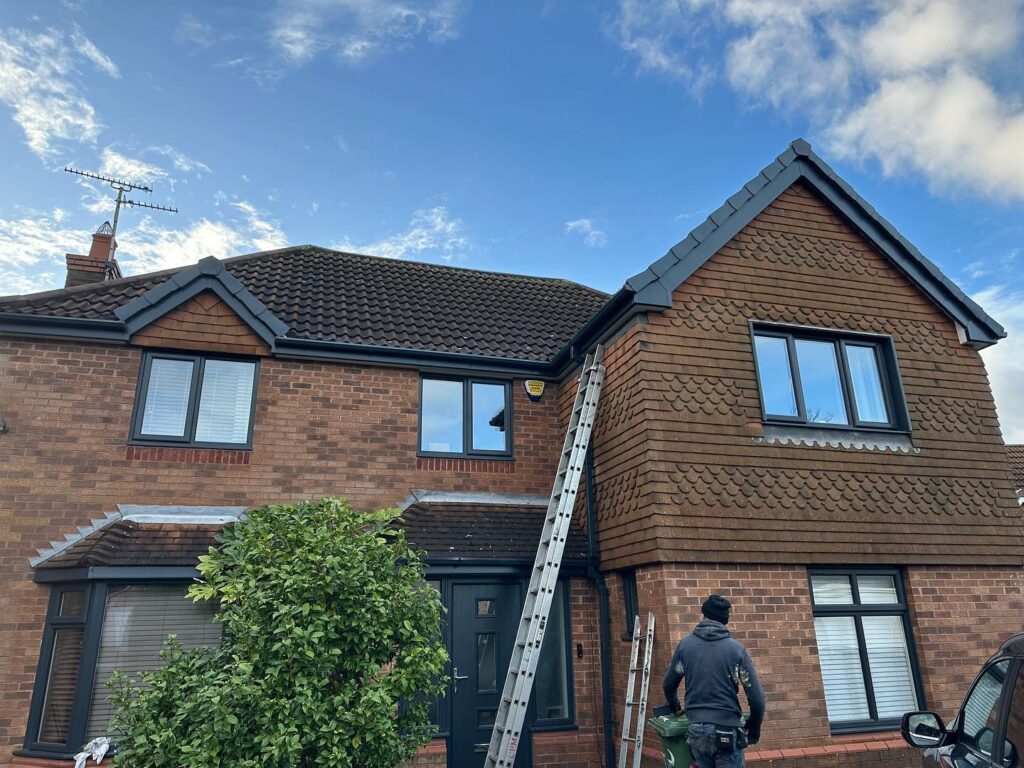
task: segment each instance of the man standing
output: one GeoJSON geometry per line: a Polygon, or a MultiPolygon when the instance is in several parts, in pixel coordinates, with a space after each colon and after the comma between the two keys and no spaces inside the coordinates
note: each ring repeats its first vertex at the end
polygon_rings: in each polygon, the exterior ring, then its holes
{"type": "Polygon", "coordinates": [[[752,660],[743,645],[733,639],[725,626],[729,620],[731,602],[718,595],[711,595],[702,605],[703,619],[688,636],[679,642],[664,679],[663,687],[666,699],[673,712],[680,712],[677,690],[681,681],[685,681],[685,711],[690,721],[687,740],[698,768],[742,768],[744,764],[743,748],[758,742],[765,709],[764,691],[757,677],[752,660]],[[738,693],[742,685],[751,711],[745,729],[741,726],[741,710],[738,693]]]}

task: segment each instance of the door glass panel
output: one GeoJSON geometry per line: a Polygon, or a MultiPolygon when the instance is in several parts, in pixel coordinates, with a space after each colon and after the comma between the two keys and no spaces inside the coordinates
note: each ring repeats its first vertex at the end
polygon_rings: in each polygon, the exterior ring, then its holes
{"type": "Polygon", "coordinates": [[[1013,690],[1008,714],[1003,759],[1003,765],[1009,768],[1015,768],[1020,765],[1021,755],[1024,751],[1024,674],[1018,672],[1016,683],[1013,690]]]}
{"type": "Polygon", "coordinates": [[[862,624],[878,719],[899,718],[905,712],[917,709],[916,694],[902,616],[862,616],[862,624]]]}
{"type": "Polygon", "coordinates": [[[72,708],[74,699],[81,655],[84,632],[83,628],[64,628],[55,630],[54,641],[38,740],[45,743],[64,744],[67,740],[72,708]]]}
{"type": "Polygon", "coordinates": [[[554,594],[535,679],[536,699],[536,721],[567,719],[569,715],[566,646],[566,634],[564,601],[565,583],[560,583],[554,594]]]}
{"type": "Polygon", "coordinates": [[[496,633],[478,633],[477,638],[477,692],[496,690],[497,686],[496,641],[496,633]]]}
{"type": "Polygon", "coordinates": [[[860,421],[886,423],[890,420],[883,392],[875,347],[847,344],[845,348],[858,416],[860,421]]]}
{"type": "Polygon", "coordinates": [[[194,362],[185,360],[154,358],[151,362],[149,379],[142,421],[141,433],[145,435],[181,437],[185,435],[186,421],[190,396],[194,362]]]}
{"type": "Polygon", "coordinates": [[[496,709],[478,709],[478,727],[491,727],[494,725],[496,717],[496,709]]]}
{"type": "Polygon", "coordinates": [[[492,599],[479,599],[477,602],[477,616],[482,617],[496,616],[496,601],[492,599]]]}
{"type": "Polygon", "coordinates": [[[788,353],[787,341],[783,338],[764,336],[755,336],[755,350],[763,404],[766,415],[796,417],[798,414],[788,353]]]}
{"type": "Polygon", "coordinates": [[[870,716],[865,689],[855,622],[852,616],[816,617],[814,621],[817,644],[829,720],[833,723],[848,721],[867,720],[870,716]]]}
{"type": "Polygon", "coordinates": [[[813,575],[811,581],[813,598],[815,605],[853,605],[853,593],[849,575],[813,575]]]}
{"type": "Polygon", "coordinates": [[[421,450],[429,452],[440,452],[463,453],[463,382],[425,378],[422,383],[421,424],[421,450]]]}
{"type": "Polygon", "coordinates": [[[993,755],[994,739],[999,709],[998,705],[1009,667],[1009,661],[1002,661],[991,666],[986,670],[976,684],[964,705],[960,735],[957,742],[989,758],[993,755]]]}
{"type": "Polygon", "coordinates": [[[505,397],[506,389],[504,385],[481,383],[473,383],[471,395],[472,401],[472,446],[474,450],[497,451],[507,451],[506,408],[505,397]]]}
{"type": "Polygon", "coordinates": [[[887,575],[862,575],[857,577],[859,595],[861,604],[873,605],[880,604],[899,604],[898,596],[893,576],[887,575]]]}
{"type": "Polygon", "coordinates": [[[846,425],[848,421],[836,353],[835,343],[801,339],[797,339],[795,343],[807,421],[811,423],[846,425]]]}

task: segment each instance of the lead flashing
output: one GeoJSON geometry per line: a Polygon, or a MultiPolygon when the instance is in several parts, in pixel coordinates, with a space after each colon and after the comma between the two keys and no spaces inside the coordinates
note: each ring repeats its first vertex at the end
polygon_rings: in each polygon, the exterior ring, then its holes
{"type": "Polygon", "coordinates": [[[549,497],[540,495],[484,492],[463,492],[455,491],[415,489],[400,503],[399,508],[404,511],[418,503],[438,503],[495,506],[534,506],[544,508],[548,507],[549,497]]]}

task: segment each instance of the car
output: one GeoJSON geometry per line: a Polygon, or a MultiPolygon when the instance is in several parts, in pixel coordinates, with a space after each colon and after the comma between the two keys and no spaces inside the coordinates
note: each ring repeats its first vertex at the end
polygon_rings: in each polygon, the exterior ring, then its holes
{"type": "Polygon", "coordinates": [[[902,718],[901,733],[905,741],[914,747],[925,749],[925,756],[944,768],[1019,768],[1024,746],[1024,633],[1009,638],[979,672],[955,720],[947,727],[937,713],[924,711],[907,712],[902,718]]]}

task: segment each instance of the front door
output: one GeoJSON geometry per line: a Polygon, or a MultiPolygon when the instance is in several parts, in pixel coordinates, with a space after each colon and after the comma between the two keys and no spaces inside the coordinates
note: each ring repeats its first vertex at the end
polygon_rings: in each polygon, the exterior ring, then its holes
{"type": "MultiPolygon", "coordinates": [[[[453,584],[450,621],[452,650],[451,658],[452,698],[450,729],[449,768],[480,768],[484,763],[499,702],[506,676],[521,610],[521,590],[518,582],[453,584]]],[[[525,728],[515,762],[518,768],[530,765],[530,739],[525,728]]]]}

